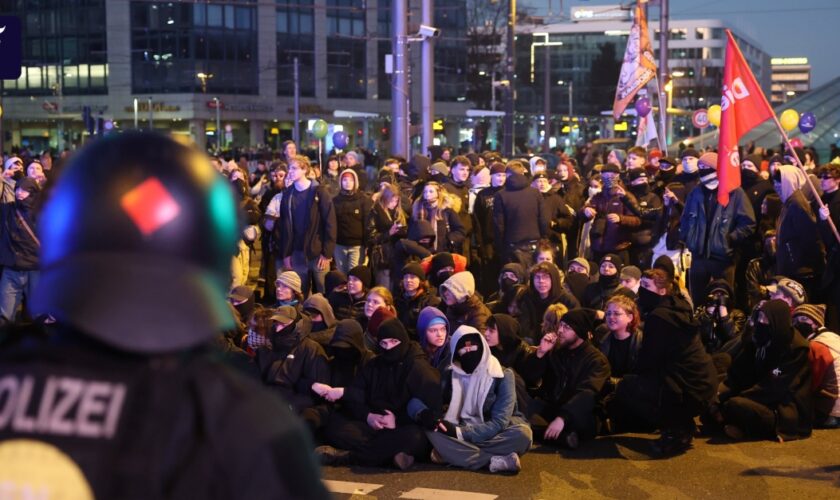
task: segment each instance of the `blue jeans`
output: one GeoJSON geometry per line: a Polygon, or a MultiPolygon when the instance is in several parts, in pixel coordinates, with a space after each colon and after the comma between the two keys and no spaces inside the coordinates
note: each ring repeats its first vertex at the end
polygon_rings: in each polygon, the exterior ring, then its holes
{"type": "Polygon", "coordinates": [[[337,269],[346,275],[349,271],[349,270],[357,266],[361,263],[362,251],[362,246],[353,246],[337,245],[335,246],[334,256],[337,269]]]}
{"type": "Polygon", "coordinates": [[[278,264],[277,271],[278,275],[286,270],[291,270],[296,272],[301,278],[302,284],[301,289],[304,297],[308,297],[310,290],[310,283],[314,281],[316,291],[323,294],[325,287],[325,278],[327,271],[322,271],[317,268],[318,258],[307,261],[305,254],[296,250],[291,257],[292,269],[284,269],[282,261],[278,264]]]}
{"type": "Polygon", "coordinates": [[[39,271],[18,271],[7,268],[4,268],[0,280],[0,316],[9,321],[15,321],[17,310],[20,305],[23,298],[26,297],[27,301],[31,300],[32,293],[38,281],[39,275],[39,271]]]}

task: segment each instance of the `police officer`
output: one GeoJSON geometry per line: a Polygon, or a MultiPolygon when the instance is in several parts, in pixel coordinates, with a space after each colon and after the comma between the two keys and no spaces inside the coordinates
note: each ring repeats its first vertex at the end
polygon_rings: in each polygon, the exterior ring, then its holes
{"type": "Polygon", "coordinates": [[[47,333],[30,328],[0,336],[0,482],[13,498],[35,492],[59,491],[70,496],[105,498],[326,498],[306,430],[281,400],[225,365],[209,346],[233,321],[225,300],[231,261],[241,229],[231,188],[201,153],[158,134],[129,133],[98,140],[77,153],[65,170],[44,210],[40,231],[42,275],[32,301],[33,311],[56,319],[47,333]]]}

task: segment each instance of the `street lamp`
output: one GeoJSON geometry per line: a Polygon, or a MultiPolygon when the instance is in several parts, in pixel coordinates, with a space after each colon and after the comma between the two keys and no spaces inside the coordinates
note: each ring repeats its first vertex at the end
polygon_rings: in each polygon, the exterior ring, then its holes
{"type": "Polygon", "coordinates": [[[209,74],[202,72],[200,72],[196,74],[196,76],[201,82],[202,93],[206,93],[207,88],[206,90],[207,80],[211,79],[215,76],[213,74],[209,74]]]}

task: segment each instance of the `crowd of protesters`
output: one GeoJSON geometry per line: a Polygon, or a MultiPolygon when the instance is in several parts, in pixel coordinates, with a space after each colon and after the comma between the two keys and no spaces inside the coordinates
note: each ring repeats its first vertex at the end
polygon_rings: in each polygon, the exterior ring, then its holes
{"type": "MultiPolygon", "coordinates": [[[[599,435],[627,432],[659,432],[651,452],[665,457],[688,450],[697,432],[733,439],[772,439],[781,442],[809,437],[813,428],[840,426],[840,323],[840,244],[830,224],[840,225],[840,160],[820,166],[812,149],[795,150],[807,169],[796,168],[791,151],[743,151],[740,183],[725,206],[717,202],[717,153],[687,147],[675,159],[643,148],[580,151],[580,155],[505,159],[495,153],[454,155],[446,148],[431,155],[373,160],[357,150],[330,155],[321,166],[286,141],[281,159],[251,162],[214,156],[211,163],[230,181],[241,208],[244,231],[231,267],[230,304],[239,319],[239,328],[224,333],[219,343],[234,364],[279,392],[311,428],[322,464],[392,465],[404,470],[421,461],[496,472],[516,472],[533,442],[574,449],[599,435]],[[260,268],[255,285],[249,269],[260,268]]],[[[19,321],[28,295],[38,278],[38,208],[53,171],[49,153],[26,161],[15,155],[3,161],[0,313],[5,321],[19,321]]]]}

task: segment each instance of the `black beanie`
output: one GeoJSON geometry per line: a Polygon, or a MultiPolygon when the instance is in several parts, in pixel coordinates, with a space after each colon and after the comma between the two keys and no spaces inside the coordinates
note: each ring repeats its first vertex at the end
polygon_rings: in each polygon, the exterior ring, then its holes
{"type": "Polygon", "coordinates": [[[434,275],[439,270],[446,267],[455,267],[455,263],[454,258],[451,253],[443,252],[444,253],[439,253],[433,256],[430,263],[431,265],[431,270],[434,275]]]}
{"type": "Polygon", "coordinates": [[[347,281],[347,276],[342,272],[338,270],[334,270],[327,273],[325,277],[325,290],[327,295],[340,285],[346,285],[347,281]]]}
{"type": "Polygon", "coordinates": [[[653,269],[659,269],[663,271],[668,275],[669,281],[673,281],[675,277],[676,273],[674,264],[671,258],[665,255],[662,255],[656,259],[653,265],[653,269]]]}
{"type": "Polygon", "coordinates": [[[560,318],[561,322],[565,323],[574,330],[577,335],[584,340],[588,340],[588,333],[593,332],[597,321],[597,311],[590,309],[574,309],[569,311],[560,318]]]}
{"type": "Polygon", "coordinates": [[[421,281],[426,279],[425,273],[421,265],[417,262],[411,262],[402,267],[402,275],[411,274],[418,277],[421,281]]]}
{"type": "Polygon", "coordinates": [[[621,268],[623,267],[623,263],[621,258],[615,254],[611,253],[603,256],[599,263],[599,268],[605,262],[611,262],[615,266],[616,270],[620,272],[621,268]]]}
{"type": "Polygon", "coordinates": [[[348,272],[348,276],[353,276],[360,280],[363,284],[365,288],[369,288],[371,283],[372,275],[370,269],[366,266],[361,265],[353,268],[348,272]]]}
{"type": "Polygon", "coordinates": [[[453,361],[458,361],[465,373],[472,373],[480,363],[483,355],[484,345],[480,337],[480,333],[475,332],[462,335],[456,344],[453,356],[453,361]]]}

